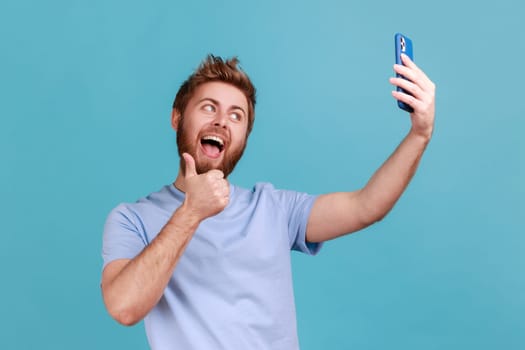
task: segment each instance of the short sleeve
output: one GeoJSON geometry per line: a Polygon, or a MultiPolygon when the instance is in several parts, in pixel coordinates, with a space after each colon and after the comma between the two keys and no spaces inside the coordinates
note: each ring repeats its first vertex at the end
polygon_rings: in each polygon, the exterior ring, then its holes
{"type": "Polygon", "coordinates": [[[141,227],[140,220],[132,211],[128,209],[125,205],[121,204],[111,211],[107,219],[104,227],[102,253],[104,263],[103,268],[112,261],[119,259],[131,259],[138,255],[143,250],[146,245],[146,240],[144,235],[139,228],[141,227]]]}
{"type": "Polygon", "coordinates": [[[305,193],[283,190],[276,190],[276,194],[281,205],[288,217],[288,231],[291,249],[311,255],[315,255],[320,249],[323,243],[312,243],[306,241],[306,230],[309,216],[314,203],[317,196],[311,195],[305,193]]]}

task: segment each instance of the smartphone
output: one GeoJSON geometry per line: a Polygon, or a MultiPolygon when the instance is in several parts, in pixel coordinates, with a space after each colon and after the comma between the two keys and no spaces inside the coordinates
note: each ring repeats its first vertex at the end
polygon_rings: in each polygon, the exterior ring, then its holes
{"type": "MultiPolygon", "coordinates": [[[[413,47],[411,39],[404,35],[396,32],[395,37],[395,63],[402,65],[401,54],[406,54],[412,60],[414,60],[413,55],[413,47]]],[[[399,108],[411,113],[413,112],[413,108],[409,105],[401,101],[397,101],[399,108]]],[[[397,91],[400,91],[409,94],[408,92],[398,87],[397,86],[397,91]]],[[[396,77],[405,78],[401,75],[396,73],[396,77]]]]}

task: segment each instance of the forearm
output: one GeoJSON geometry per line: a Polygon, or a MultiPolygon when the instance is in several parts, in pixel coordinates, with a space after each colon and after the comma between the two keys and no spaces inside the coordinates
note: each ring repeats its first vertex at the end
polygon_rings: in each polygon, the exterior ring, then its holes
{"type": "Polygon", "coordinates": [[[412,125],[409,133],[394,152],[387,160],[374,174],[364,188],[357,191],[331,193],[319,196],[312,208],[308,222],[306,235],[309,242],[320,242],[362,229],[380,220],[390,211],[405,189],[412,178],[418,166],[423,153],[432,135],[435,115],[435,84],[406,55],[402,55],[403,65],[394,65],[394,70],[405,78],[391,78],[390,82],[396,86],[402,88],[405,92],[393,90],[392,95],[398,100],[411,106],[414,110],[410,115],[412,125]]]}
{"type": "Polygon", "coordinates": [[[431,137],[426,137],[419,135],[411,131],[387,160],[374,174],[366,185],[359,193],[369,222],[375,222],[382,219],[391,209],[404,191],[415,173],[423,153],[431,137]]]}
{"type": "Polygon", "coordinates": [[[131,260],[113,277],[102,286],[105,302],[110,314],[121,323],[130,325],[139,321],[154,307],[161,297],[165,288],[169,281],[178,262],[197,227],[199,221],[182,205],[173,215],[157,236],[138,256],[131,260]]]}

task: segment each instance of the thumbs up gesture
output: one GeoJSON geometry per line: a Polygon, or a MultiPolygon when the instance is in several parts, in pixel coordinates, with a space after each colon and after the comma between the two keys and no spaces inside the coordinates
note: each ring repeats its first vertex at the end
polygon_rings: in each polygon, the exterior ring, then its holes
{"type": "Polygon", "coordinates": [[[196,170],[195,161],[191,155],[187,153],[182,153],[185,163],[184,188],[186,195],[184,203],[198,218],[201,221],[207,218],[215,215],[219,213],[226,207],[229,202],[229,196],[230,192],[229,185],[222,171],[214,169],[199,175],[196,170]]]}

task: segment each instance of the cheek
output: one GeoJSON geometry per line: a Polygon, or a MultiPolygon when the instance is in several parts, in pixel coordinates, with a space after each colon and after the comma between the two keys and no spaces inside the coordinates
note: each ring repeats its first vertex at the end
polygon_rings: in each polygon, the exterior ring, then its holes
{"type": "Polygon", "coordinates": [[[197,136],[202,127],[202,125],[198,125],[194,122],[185,121],[184,124],[184,132],[187,134],[187,138],[190,139],[195,139],[197,136]]]}
{"type": "Polygon", "coordinates": [[[193,148],[197,135],[195,125],[187,120],[185,120],[179,124],[179,128],[177,131],[177,142],[180,147],[184,147],[184,149],[193,148]]]}
{"type": "Polygon", "coordinates": [[[247,141],[247,134],[245,129],[243,129],[243,130],[235,134],[235,145],[238,147],[244,147],[247,141]]]}

